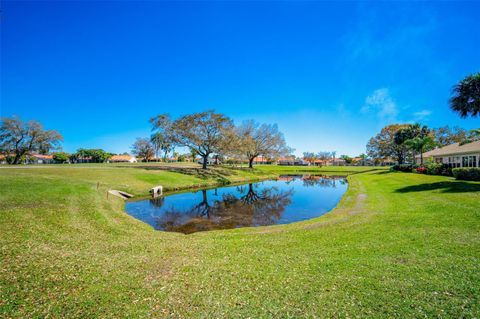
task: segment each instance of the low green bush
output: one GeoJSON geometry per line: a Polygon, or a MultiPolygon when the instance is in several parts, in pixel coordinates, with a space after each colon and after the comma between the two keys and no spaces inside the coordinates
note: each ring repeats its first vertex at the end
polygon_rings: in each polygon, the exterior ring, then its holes
{"type": "Polygon", "coordinates": [[[441,175],[443,167],[443,164],[437,163],[428,163],[426,166],[426,174],[431,175],[441,175]]]}
{"type": "Polygon", "coordinates": [[[460,180],[479,181],[480,181],[480,168],[475,168],[471,167],[473,168],[455,168],[451,171],[453,171],[453,175],[456,179],[460,180]]]}
{"type": "Polygon", "coordinates": [[[425,173],[429,175],[437,175],[452,176],[452,168],[451,168],[446,164],[438,163],[434,163],[432,162],[425,165],[426,170],[425,173]]]}

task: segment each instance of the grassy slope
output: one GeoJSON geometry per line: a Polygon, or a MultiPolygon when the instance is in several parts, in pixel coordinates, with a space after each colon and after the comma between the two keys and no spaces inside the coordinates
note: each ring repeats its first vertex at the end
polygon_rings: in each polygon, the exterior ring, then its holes
{"type": "MultiPolygon", "coordinates": [[[[479,317],[480,310],[480,183],[457,182],[450,178],[376,171],[351,175],[349,190],[339,205],[332,213],[310,221],[287,225],[198,233],[189,236],[158,232],[123,213],[123,202],[114,198],[106,199],[104,190],[111,187],[141,194],[153,184],[162,183],[172,188],[193,184],[206,184],[218,181],[218,175],[203,177],[153,170],[100,167],[79,168],[0,169],[1,293],[0,314],[16,317],[54,316],[77,317],[171,316],[176,317],[280,317],[331,316],[412,317],[432,316],[449,317],[479,317]],[[102,182],[99,190],[95,190],[98,179],[102,182]]],[[[271,167],[262,167],[254,173],[239,171],[221,173],[222,179],[262,178],[274,172],[271,167]]]]}

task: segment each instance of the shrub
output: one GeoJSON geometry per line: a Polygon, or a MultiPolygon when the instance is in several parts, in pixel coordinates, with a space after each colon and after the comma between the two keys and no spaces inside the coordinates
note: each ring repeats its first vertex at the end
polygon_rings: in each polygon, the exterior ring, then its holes
{"type": "Polygon", "coordinates": [[[475,168],[471,167],[473,168],[455,168],[451,171],[453,171],[453,175],[456,179],[461,180],[480,181],[480,168],[475,168]]]}
{"type": "Polygon", "coordinates": [[[431,162],[433,163],[429,163],[426,165],[427,171],[426,169],[426,174],[433,175],[437,175],[452,176],[452,168],[450,167],[446,164],[439,163],[435,163],[431,162]]]}
{"type": "Polygon", "coordinates": [[[431,175],[441,175],[443,167],[443,164],[439,163],[428,163],[426,166],[426,174],[431,175]]]}
{"type": "Polygon", "coordinates": [[[398,164],[393,166],[392,165],[391,170],[394,171],[407,172],[411,172],[419,166],[415,164],[398,164]]]}

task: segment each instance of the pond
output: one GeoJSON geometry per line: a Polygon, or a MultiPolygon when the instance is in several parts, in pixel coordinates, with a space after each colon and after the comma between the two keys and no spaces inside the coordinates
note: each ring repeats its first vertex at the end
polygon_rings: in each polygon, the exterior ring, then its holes
{"type": "Polygon", "coordinates": [[[335,207],[347,189],[347,182],[346,177],[310,175],[282,175],[278,179],[240,185],[198,190],[137,201],[130,201],[126,203],[126,212],[132,216],[152,226],[157,230],[177,232],[188,234],[201,231],[284,224],[310,219],[323,215],[335,207]]]}

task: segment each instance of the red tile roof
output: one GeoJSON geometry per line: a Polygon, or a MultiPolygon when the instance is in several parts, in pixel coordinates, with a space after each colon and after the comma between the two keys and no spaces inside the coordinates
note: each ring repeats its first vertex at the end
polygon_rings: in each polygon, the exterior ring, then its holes
{"type": "Polygon", "coordinates": [[[114,155],[108,160],[113,161],[128,161],[132,159],[134,157],[130,155],[114,155]]]}
{"type": "Polygon", "coordinates": [[[34,157],[40,159],[53,159],[53,155],[46,155],[36,154],[32,154],[29,156],[34,157]]]}

